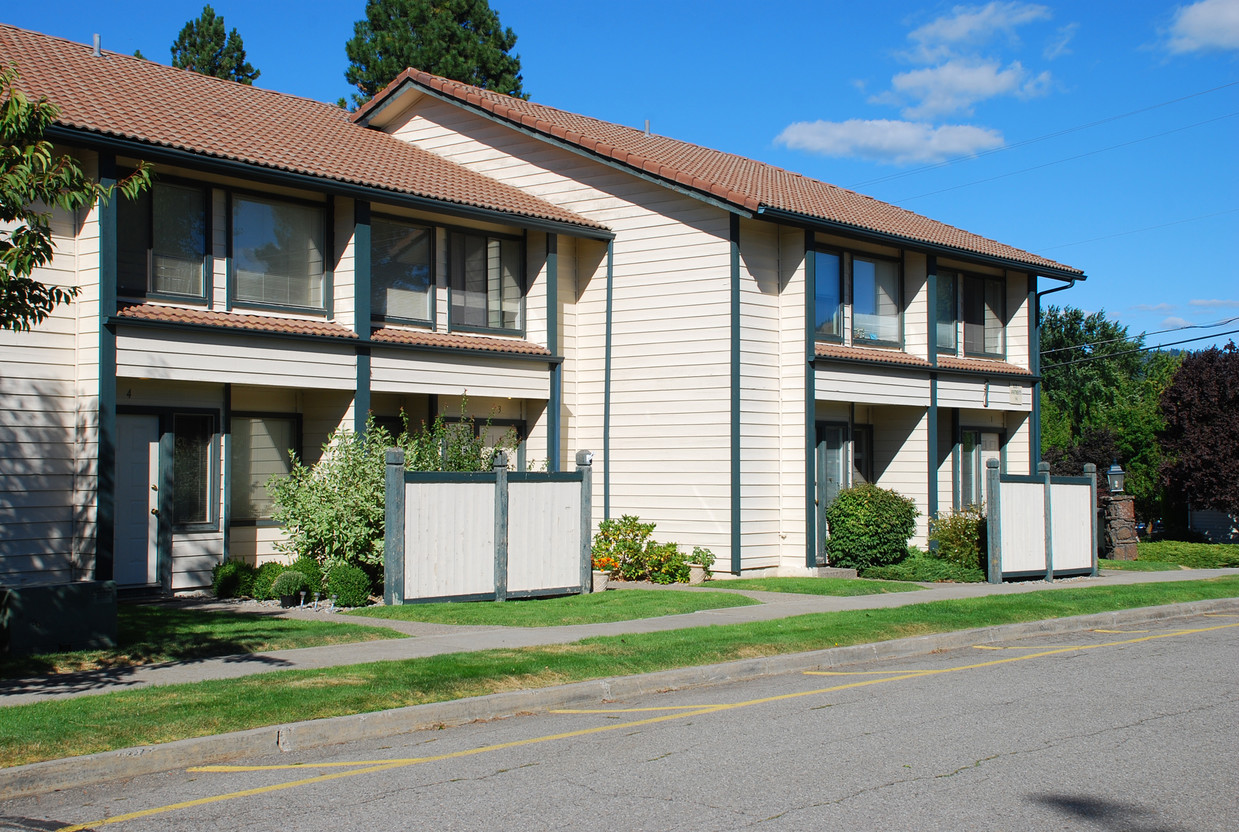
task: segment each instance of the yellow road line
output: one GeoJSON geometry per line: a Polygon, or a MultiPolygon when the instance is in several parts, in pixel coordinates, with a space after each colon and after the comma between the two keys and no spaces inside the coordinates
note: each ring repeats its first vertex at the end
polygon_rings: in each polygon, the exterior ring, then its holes
{"type": "Polygon", "coordinates": [[[595,709],[552,709],[547,713],[560,714],[608,714],[654,712],[661,712],[679,710],[695,710],[707,707],[724,707],[724,705],[693,705],[691,706],[670,706],[635,708],[595,709]]]}
{"type": "MultiPolygon", "coordinates": [[[[92,828],[240,798],[266,794],[297,787],[421,764],[469,757],[491,752],[657,724],[670,721],[879,684],[1008,664],[1078,650],[1117,646],[1178,636],[1196,634],[1239,626],[1239,622],[1159,634],[1103,644],[1067,647],[951,668],[912,671],[880,678],[852,682],[831,687],[760,698],[736,703],[702,706],[689,710],[628,722],[610,724],[545,736],[490,745],[432,756],[398,759],[369,763],[328,763],[321,766],[352,766],[348,769],[288,782],[259,787],[152,808],[60,828],[55,832],[86,832],[92,828]]],[[[226,771],[231,772],[258,771],[285,768],[260,766],[218,767],[189,767],[188,772],[226,771]]],[[[318,767],[312,766],[286,766],[290,769],[318,767]]]]}
{"type": "Polygon", "coordinates": [[[1130,634],[1147,633],[1151,631],[1147,630],[1122,630],[1100,629],[1094,629],[1090,631],[1092,632],[1106,634],[1130,634]]]}
{"type": "MultiPolygon", "coordinates": [[[[841,671],[804,671],[802,675],[833,676],[871,676],[876,675],[889,676],[897,672],[888,670],[886,671],[845,672],[841,671]]],[[[907,672],[916,672],[914,671],[904,671],[907,672]]]]}
{"type": "MultiPolygon", "coordinates": [[[[1004,650],[1034,650],[1067,649],[1066,645],[1031,645],[1009,646],[973,645],[973,649],[1001,651],[1004,650]]],[[[1082,647],[1082,644],[1077,647],[1082,647]]]]}

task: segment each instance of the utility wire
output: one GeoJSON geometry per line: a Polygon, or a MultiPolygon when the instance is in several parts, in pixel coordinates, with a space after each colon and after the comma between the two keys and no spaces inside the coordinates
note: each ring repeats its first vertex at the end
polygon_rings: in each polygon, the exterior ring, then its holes
{"type": "Polygon", "coordinates": [[[1094,355],[1041,368],[1042,373],[1057,368],[1127,355],[1161,349],[1165,347],[1205,340],[1225,335],[1239,333],[1239,329],[1230,331],[1172,342],[1154,346],[1135,349],[1102,355],[1094,355]]]}
{"type": "Polygon", "coordinates": [[[847,186],[850,189],[857,189],[918,174],[927,171],[941,168],[965,161],[1015,149],[1123,119],[1238,85],[1239,80],[1167,101],[1155,104],[1081,125],[1075,126],[970,155],[960,156],[847,186]]]}
{"type": "Polygon", "coordinates": [[[1084,343],[1070,346],[1060,347],[1042,351],[1039,355],[1044,356],[1056,352],[1074,349],[1090,348],[1121,341],[1136,340],[1144,338],[1150,335],[1181,331],[1189,329],[1207,329],[1226,325],[1239,320],[1239,315],[1213,323],[1205,324],[1186,325],[1157,331],[1143,332],[1138,335],[1084,343]]]}
{"type": "Polygon", "coordinates": [[[1239,212],[1239,208],[1234,208],[1199,216],[1169,222],[1153,226],[1116,233],[1074,242],[1047,247],[1037,247],[1036,251],[1046,251],[1073,246],[1130,235],[1210,218],[1232,213],[1239,212]]]}
{"type": "Polygon", "coordinates": [[[1133,140],[1022,169],[913,196],[893,201],[895,205],[976,185],[990,182],[1076,160],[1152,140],[1229,118],[1239,116],[1239,111],[1225,115],[1133,140]]]}

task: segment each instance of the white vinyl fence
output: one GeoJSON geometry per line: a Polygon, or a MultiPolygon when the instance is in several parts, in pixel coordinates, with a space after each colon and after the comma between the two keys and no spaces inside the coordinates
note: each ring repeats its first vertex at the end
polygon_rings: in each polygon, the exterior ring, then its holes
{"type": "Polygon", "coordinates": [[[456,600],[487,600],[589,592],[591,587],[590,506],[592,453],[578,452],[575,472],[555,473],[508,472],[504,453],[497,453],[492,471],[480,473],[433,473],[404,471],[404,452],[394,448],[387,452],[385,559],[385,603],[394,604],[456,600]]]}
{"type": "Polygon", "coordinates": [[[988,491],[988,526],[989,582],[996,583],[1012,578],[1044,576],[1045,580],[1076,575],[1097,574],[1097,555],[1096,468],[1090,464],[1085,466],[1085,475],[1080,477],[1050,477],[1048,463],[1041,463],[1035,477],[1000,474],[997,459],[987,463],[988,491]]]}

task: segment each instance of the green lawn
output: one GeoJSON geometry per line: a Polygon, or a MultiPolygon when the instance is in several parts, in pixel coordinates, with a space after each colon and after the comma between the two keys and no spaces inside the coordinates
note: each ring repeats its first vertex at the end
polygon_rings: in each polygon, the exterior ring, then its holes
{"type": "Polygon", "coordinates": [[[123,605],[118,608],[118,645],[115,649],[53,653],[0,660],[0,677],[9,677],[85,671],[229,655],[404,637],[389,629],[346,622],[337,617],[322,621],[306,621],[280,618],[267,614],[187,610],[161,605],[123,605]]]}
{"type": "Polygon", "coordinates": [[[683,592],[663,590],[637,590],[633,589],[542,599],[531,599],[488,602],[413,604],[362,608],[345,613],[352,616],[450,624],[525,627],[541,627],[612,622],[690,613],[701,610],[752,605],[760,602],[740,595],[717,592],[683,592]]]}
{"type": "Polygon", "coordinates": [[[1239,567],[1239,544],[1220,544],[1192,543],[1177,541],[1155,541],[1138,543],[1138,561],[1160,562],[1180,565],[1192,568],[1216,568],[1239,567]]]}
{"type": "Polygon", "coordinates": [[[721,589],[741,589],[829,596],[855,596],[919,590],[923,588],[912,583],[874,580],[857,580],[842,578],[783,578],[773,577],[715,581],[712,585],[721,589]]]}
{"type": "Polygon", "coordinates": [[[485,651],[308,671],[286,671],[192,685],[173,685],[0,708],[0,765],[8,766],[288,722],[375,711],[416,704],[621,675],[1001,624],[1223,597],[1239,597],[1239,576],[1210,580],[1050,590],[912,605],[899,608],[814,614],[773,621],[588,639],[570,645],[485,651]]]}
{"type": "Polygon", "coordinates": [[[1151,572],[1156,571],[1177,571],[1183,569],[1180,565],[1173,563],[1140,560],[1132,561],[1101,559],[1098,562],[1100,570],[1129,571],[1151,572]]]}

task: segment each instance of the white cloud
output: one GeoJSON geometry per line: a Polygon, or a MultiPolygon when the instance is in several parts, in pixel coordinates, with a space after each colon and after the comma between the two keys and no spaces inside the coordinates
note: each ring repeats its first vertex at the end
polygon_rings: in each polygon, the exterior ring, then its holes
{"type": "Polygon", "coordinates": [[[967,155],[1002,146],[1004,142],[1002,135],[995,130],[965,125],[945,125],[936,127],[926,123],[890,120],[865,120],[854,119],[842,122],[821,121],[793,123],[783,130],[775,141],[790,148],[833,157],[856,157],[897,164],[932,162],[963,155],[967,155]]]}
{"type": "Polygon", "coordinates": [[[1047,60],[1053,60],[1071,52],[1069,45],[1079,28],[1079,23],[1072,23],[1060,28],[1053,39],[1045,47],[1043,54],[1047,60]]]}
{"type": "Polygon", "coordinates": [[[1188,302],[1190,306],[1201,308],[1239,308],[1239,300],[1219,299],[1193,299],[1188,302]]]}
{"type": "Polygon", "coordinates": [[[1169,50],[1174,53],[1239,49],[1239,0],[1202,0],[1188,6],[1179,8],[1170,29],[1169,50]]]}
{"type": "Polygon", "coordinates": [[[909,100],[919,102],[903,109],[901,114],[910,119],[928,118],[956,112],[970,112],[976,102],[1003,95],[1019,95],[1028,97],[1045,93],[1053,80],[1047,70],[1033,78],[1018,60],[1004,68],[996,61],[981,62],[953,59],[939,66],[900,73],[893,77],[891,92],[869,99],[874,103],[890,103],[909,100]]]}
{"type": "Polygon", "coordinates": [[[1163,329],[1176,329],[1191,326],[1190,322],[1180,317],[1172,316],[1164,319],[1161,324],[1163,329]]]}
{"type": "Polygon", "coordinates": [[[950,14],[936,19],[912,31],[908,37],[917,45],[915,55],[923,61],[933,61],[954,53],[960,46],[975,47],[984,44],[998,34],[1014,37],[1016,28],[1027,23],[1051,18],[1051,11],[1044,5],[1013,2],[991,2],[983,6],[954,6],[950,14]]]}
{"type": "Polygon", "coordinates": [[[1168,313],[1176,310],[1178,306],[1165,302],[1156,304],[1141,304],[1130,307],[1132,311],[1153,312],[1159,312],[1168,313]]]}

